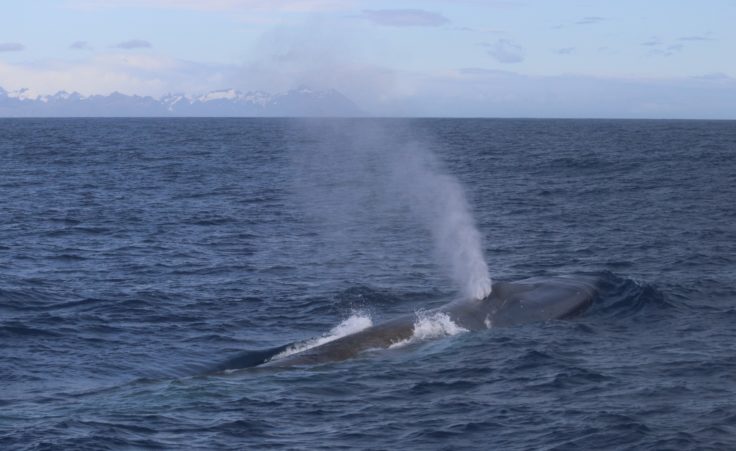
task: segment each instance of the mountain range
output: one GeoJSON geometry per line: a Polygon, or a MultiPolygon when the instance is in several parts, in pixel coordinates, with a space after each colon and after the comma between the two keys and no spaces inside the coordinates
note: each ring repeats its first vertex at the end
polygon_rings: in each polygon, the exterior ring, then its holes
{"type": "Polygon", "coordinates": [[[60,91],[52,95],[34,95],[27,89],[7,91],[0,87],[0,117],[163,117],[167,116],[222,117],[345,117],[366,115],[351,100],[336,90],[316,90],[302,87],[278,94],[271,94],[261,91],[256,91],[244,93],[233,89],[217,90],[202,95],[170,94],[157,98],[148,96],[128,95],[117,92],[107,95],[97,95],[85,96],[75,92],[60,91]]]}

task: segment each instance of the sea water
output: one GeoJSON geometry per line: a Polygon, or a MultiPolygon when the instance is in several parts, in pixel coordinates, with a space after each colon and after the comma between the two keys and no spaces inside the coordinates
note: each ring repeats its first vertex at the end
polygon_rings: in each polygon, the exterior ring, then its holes
{"type": "Polygon", "coordinates": [[[0,119],[0,449],[247,449],[265,447],[285,449],[623,449],[730,449],[736,447],[736,207],[736,121],[676,121],[423,119],[307,120],[283,119],[0,119]],[[591,308],[579,318],[467,333],[446,319],[421,313],[470,293],[464,289],[485,272],[500,281],[542,275],[597,275],[602,287],[591,308]],[[367,352],[352,360],[296,369],[258,369],[209,374],[203,371],[244,350],[269,348],[296,341],[329,340],[407,313],[418,315],[413,338],[399,347],[367,352]],[[460,265],[483,261],[484,271],[460,265]]]}

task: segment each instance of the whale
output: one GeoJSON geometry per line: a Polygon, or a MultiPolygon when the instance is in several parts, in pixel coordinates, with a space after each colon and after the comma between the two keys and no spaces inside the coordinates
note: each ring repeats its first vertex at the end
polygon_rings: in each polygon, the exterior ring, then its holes
{"type": "MultiPolygon", "coordinates": [[[[458,299],[440,307],[422,312],[424,318],[440,317],[467,331],[474,331],[575,317],[585,311],[592,303],[597,291],[598,280],[594,277],[580,276],[557,276],[553,277],[533,277],[515,281],[493,282],[491,294],[482,299],[458,299]]],[[[213,371],[231,370],[255,367],[267,367],[274,368],[324,364],[354,358],[366,350],[385,349],[406,342],[414,336],[417,319],[416,314],[402,316],[313,347],[305,346],[308,341],[293,342],[277,347],[255,351],[245,351],[216,366],[213,371]]]]}

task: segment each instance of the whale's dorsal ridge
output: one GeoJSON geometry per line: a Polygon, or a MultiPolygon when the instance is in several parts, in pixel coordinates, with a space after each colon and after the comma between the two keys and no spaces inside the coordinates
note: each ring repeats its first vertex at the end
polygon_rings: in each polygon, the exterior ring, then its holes
{"type": "MultiPolygon", "coordinates": [[[[491,294],[483,299],[458,299],[438,308],[427,311],[428,315],[445,314],[457,327],[467,330],[481,330],[571,317],[584,311],[591,303],[596,291],[597,279],[588,277],[534,277],[512,282],[495,282],[491,294]]],[[[397,343],[411,339],[415,332],[417,315],[406,315],[323,344],[282,358],[274,358],[279,354],[275,351],[286,347],[275,348],[262,353],[247,353],[232,359],[217,368],[224,369],[228,362],[235,364],[242,362],[257,366],[282,367],[298,365],[311,365],[348,359],[370,349],[388,348],[397,343]]]]}

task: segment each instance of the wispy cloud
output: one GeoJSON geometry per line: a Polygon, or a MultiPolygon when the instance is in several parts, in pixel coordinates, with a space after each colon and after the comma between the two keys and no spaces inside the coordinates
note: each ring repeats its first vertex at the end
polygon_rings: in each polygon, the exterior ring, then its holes
{"type": "Polygon", "coordinates": [[[124,41],[114,45],[115,48],[124,49],[126,50],[144,48],[151,48],[152,46],[150,42],[145,40],[135,39],[131,39],[133,40],[124,41]]]}
{"type": "Polygon", "coordinates": [[[499,29],[495,28],[485,27],[475,27],[463,26],[459,26],[452,29],[456,31],[476,32],[480,33],[497,34],[501,34],[505,33],[504,30],[499,29]]]}
{"type": "Polygon", "coordinates": [[[91,50],[91,47],[87,41],[74,41],[69,47],[70,49],[77,50],[91,50]]]}
{"type": "Polygon", "coordinates": [[[481,44],[488,49],[487,53],[499,62],[502,63],[517,63],[524,60],[524,51],[522,47],[509,39],[500,39],[493,43],[486,43],[481,44]]]}
{"type": "Polygon", "coordinates": [[[712,39],[705,36],[685,36],[673,41],[662,40],[658,37],[654,36],[648,40],[640,44],[644,47],[646,47],[650,50],[646,53],[651,56],[661,56],[668,57],[684,51],[686,48],[686,43],[701,41],[708,41],[712,39]]]}
{"type": "Polygon", "coordinates": [[[363,10],[359,17],[366,19],[376,24],[384,26],[405,27],[419,26],[422,27],[434,27],[443,25],[449,23],[449,19],[441,14],[418,9],[383,9],[381,10],[363,10]]]}
{"type": "Polygon", "coordinates": [[[426,111],[442,111],[445,116],[455,115],[489,117],[577,117],[642,118],[734,118],[736,101],[736,79],[716,74],[695,78],[666,78],[598,77],[579,75],[538,76],[508,72],[504,74],[475,68],[463,68],[451,74],[436,77],[425,83],[416,91],[415,98],[423,100],[417,103],[426,111]]]}
{"type": "Polygon", "coordinates": [[[605,17],[597,16],[586,16],[574,22],[568,23],[564,23],[553,26],[552,29],[564,29],[570,27],[590,25],[598,24],[604,22],[611,20],[605,17]]]}
{"type": "Polygon", "coordinates": [[[349,0],[210,0],[206,1],[200,0],[66,0],[67,5],[73,8],[82,9],[127,8],[186,10],[214,11],[269,12],[275,12],[306,13],[318,11],[348,9],[353,6],[353,2],[349,0]]]}
{"type": "Polygon", "coordinates": [[[555,53],[562,55],[567,55],[571,54],[575,52],[575,47],[566,47],[564,48],[560,48],[555,50],[555,53]]]}
{"type": "Polygon", "coordinates": [[[4,62],[0,57],[0,74],[2,74],[2,87],[13,90],[29,88],[38,94],[52,94],[60,90],[77,91],[85,95],[98,94],[108,94],[115,91],[131,94],[159,96],[168,92],[201,92],[221,87],[221,75],[235,71],[233,66],[217,65],[196,63],[148,53],[115,52],[98,54],[90,52],[87,57],[66,61],[57,59],[51,60],[16,63],[4,62]]]}
{"type": "Polygon", "coordinates": [[[15,42],[6,42],[4,43],[0,43],[0,52],[6,52],[21,51],[25,49],[25,47],[23,44],[15,42]]]}
{"type": "Polygon", "coordinates": [[[734,81],[734,78],[726,74],[719,72],[709,73],[697,76],[693,76],[692,78],[701,80],[716,81],[734,81]]]}
{"type": "Polygon", "coordinates": [[[598,16],[587,16],[575,22],[575,24],[580,25],[584,25],[595,24],[603,22],[607,20],[606,18],[598,16]]]}
{"type": "Polygon", "coordinates": [[[670,45],[659,45],[652,48],[648,53],[649,55],[656,56],[662,56],[667,57],[672,56],[684,50],[684,45],[680,44],[674,44],[670,45]]]}
{"type": "Polygon", "coordinates": [[[496,76],[500,77],[505,76],[517,76],[518,74],[508,71],[475,67],[467,67],[458,69],[458,73],[462,75],[472,76],[487,77],[496,76]]]}
{"type": "Polygon", "coordinates": [[[684,36],[677,39],[680,41],[686,41],[690,42],[701,41],[712,41],[716,40],[713,37],[705,35],[691,35],[689,36],[684,36]]]}

